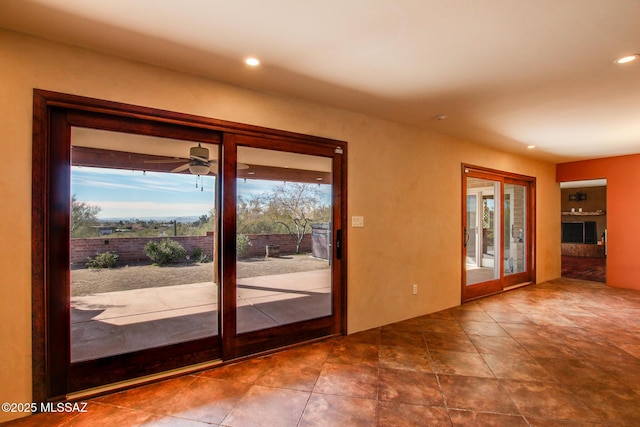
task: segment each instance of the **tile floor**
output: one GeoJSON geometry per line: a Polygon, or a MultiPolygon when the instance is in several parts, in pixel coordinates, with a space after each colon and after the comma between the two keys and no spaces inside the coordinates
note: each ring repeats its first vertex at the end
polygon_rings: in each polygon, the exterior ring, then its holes
{"type": "Polygon", "coordinates": [[[607,287],[600,283],[568,279],[559,279],[493,296],[454,308],[383,327],[287,350],[274,354],[89,400],[86,413],[45,413],[9,423],[10,426],[132,426],[137,425],[162,426],[422,426],[640,426],[640,292],[607,287]]]}

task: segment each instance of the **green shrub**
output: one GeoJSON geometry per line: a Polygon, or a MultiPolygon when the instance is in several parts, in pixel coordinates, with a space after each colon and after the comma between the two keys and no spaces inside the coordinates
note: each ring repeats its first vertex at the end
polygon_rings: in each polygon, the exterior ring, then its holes
{"type": "Polygon", "coordinates": [[[236,253],[238,257],[240,257],[244,255],[249,249],[252,245],[251,241],[250,240],[246,235],[242,234],[237,234],[236,239],[236,253]]]}
{"type": "Polygon", "coordinates": [[[109,251],[97,254],[94,258],[88,257],[85,265],[89,268],[97,269],[108,268],[112,268],[116,266],[119,256],[115,253],[109,251]]]}
{"type": "Polygon", "coordinates": [[[163,239],[159,242],[155,241],[149,241],[145,247],[145,254],[155,263],[159,265],[166,265],[170,263],[178,261],[184,258],[186,254],[186,250],[176,241],[169,239],[163,239]]]}
{"type": "Polygon", "coordinates": [[[209,255],[205,254],[202,248],[197,247],[195,248],[194,248],[191,254],[191,260],[196,263],[207,263],[211,261],[208,256],[209,255]]]}

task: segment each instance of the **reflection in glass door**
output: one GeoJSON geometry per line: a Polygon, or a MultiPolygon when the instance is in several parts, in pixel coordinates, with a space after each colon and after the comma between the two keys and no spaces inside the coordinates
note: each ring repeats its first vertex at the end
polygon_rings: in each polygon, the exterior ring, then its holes
{"type": "Polygon", "coordinates": [[[463,255],[464,259],[462,297],[463,301],[501,291],[506,287],[531,282],[533,276],[532,265],[532,222],[533,215],[531,202],[535,186],[532,178],[476,168],[464,167],[463,172],[463,236],[463,255]]]}
{"type": "Polygon", "coordinates": [[[332,158],[238,146],[237,214],[236,235],[237,277],[236,282],[236,332],[241,334],[324,317],[332,315],[331,237],[332,233],[332,158]]]}
{"type": "Polygon", "coordinates": [[[466,259],[465,263],[466,273],[466,282],[467,286],[499,278],[500,261],[499,228],[495,225],[500,223],[500,218],[499,201],[500,190],[499,182],[481,178],[469,177],[467,181],[467,206],[466,210],[467,230],[466,259]]]}
{"type": "Polygon", "coordinates": [[[71,279],[70,284],[70,358],[72,363],[96,359],[210,337],[218,335],[218,279],[214,276],[216,231],[215,213],[217,162],[217,146],[184,141],[83,128],[72,128],[70,260],[71,279]],[[199,174],[192,174],[190,169],[196,168],[199,174]],[[190,153],[200,159],[190,159],[190,153]]]}
{"type": "Polygon", "coordinates": [[[504,212],[505,218],[504,223],[505,227],[504,238],[505,275],[510,275],[520,273],[526,271],[526,204],[526,186],[508,183],[505,182],[504,199],[504,212]]]}

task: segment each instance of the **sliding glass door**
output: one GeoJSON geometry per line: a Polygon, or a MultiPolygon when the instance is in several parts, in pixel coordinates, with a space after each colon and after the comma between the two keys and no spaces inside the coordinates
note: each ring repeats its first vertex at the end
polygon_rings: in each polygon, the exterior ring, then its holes
{"type": "Polygon", "coordinates": [[[485,169],[463,166],[463,272],[462,297],[463,301],[498,292],[506,287],[532,281],[532,247],[531,243],[532,229],[532,198],[534,183],[533,179],[485,169]]]}
{"type": "Polygon", "coordinates": [[[35,104],[33,245],[34,253],[33,307],[34,313],[34,401],[63,399],[72,393],[167,371],[246,356],[345,331],[345,237],[341,230],[346,217],[345,143],[285,132],[53,93],[36,91],[35,104]]]}
{"type": "Polygon", "coordinates": [[[343,306],[341,288],[343,265],[343,238],[342,231],[343,215],[340,208],[343,192],[341,184],[343,151],[335,147],[301,144],[294,141],[275,141],[264,138],[249,138],[237,135],[224,140],[225,154],[236,159],[232,179],[225,180],[228,195],[235,193],[233,201],[236,210],[225,210],[224,232],[233,237],[235,244],[234,258],[228,257],[224,260],[224,279],[225,335],[223,350],[225,357],[237,357],[276,347],[339,332],[343,306]]]}

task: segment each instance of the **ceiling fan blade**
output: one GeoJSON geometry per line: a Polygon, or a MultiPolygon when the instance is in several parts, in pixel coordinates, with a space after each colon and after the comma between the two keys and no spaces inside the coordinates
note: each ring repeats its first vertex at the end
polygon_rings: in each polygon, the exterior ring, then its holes
{"type": "Polygon", "coordinates": [[[176,158],[178,157],[171,159],[150,160],[145,160],[144,163],[159,163],[157,164],[164,163],[171,163],[184,162],[189,160],[182,158],[176,158]]]}
{"type": "Polygon", "coordinates": [[[209,159],[193,155],[191,157],[192,160],[197,160],[205,163],[209,163],[209,159]]]}
{"type": "Polygon", "coordinates": [[[187,163],[186,163],[170,171],[170,172],[174,173],[175,172],[181,172],[186,170],[189,168],[189,164],[187,163]]]}

